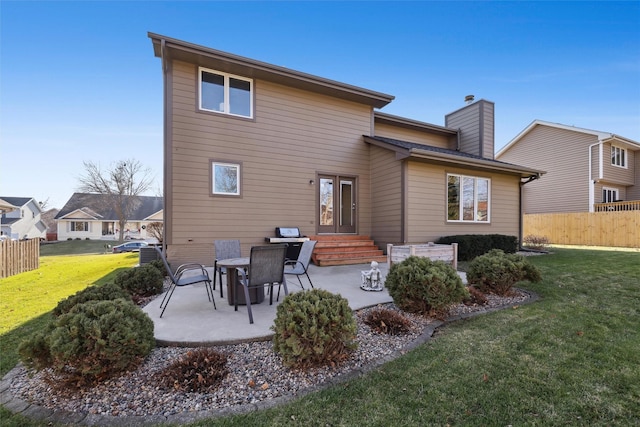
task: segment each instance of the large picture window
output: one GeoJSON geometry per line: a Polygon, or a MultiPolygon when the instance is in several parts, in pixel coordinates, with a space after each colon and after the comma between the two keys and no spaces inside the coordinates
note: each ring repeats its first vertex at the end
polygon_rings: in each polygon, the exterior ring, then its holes
{"type": "Polygon", "coordinates": [[[241,166],[239,163],[229,163],[212,161],[212,194],[217,195],[236,196],[240,196],[241,166]]]}
{"type": "Polygon", "coordinates": [[[486,178],[482,178],[455,174],[447,174],[447,220],[461,222],[489,222],[490,214],[490,180],[486,178]]]}
{"type": "Polygon", "coordinates": [[[221,113],[249,118],[253,117],[253,80],[203,68],[199,68],[199,107],[201,110],[221,113]]]}
{"type": "Polygon", "coordinates": [[[70,222],[70,231],[79,232],[84,232],[89,231],[89,223],[84,221],[72,221],[74,222],[70,222]]]}
{"type": "Polygon", "coordinates": [[[626,150],[623,148],[615,146],[611,146],[611,164],[615,166],[626,168],[627,166],[626,154],[626,150]]]}

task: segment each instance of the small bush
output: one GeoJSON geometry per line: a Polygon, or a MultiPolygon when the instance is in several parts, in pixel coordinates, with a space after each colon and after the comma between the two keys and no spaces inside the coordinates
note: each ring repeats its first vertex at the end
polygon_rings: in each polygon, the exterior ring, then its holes
{"type": "Polygon", "coordinates": [[[117,274],[113,282],[125,290],[134,297],[146,297],[155,295],[161,293],[163,289],[163,276],[157,268],[149,264],[125,270],[117,274]]]}
{"type": "Polygon", "coordinates": [[[357,326],[355,319],[346,299],[340,296],[321,289],[315,289],[289,294],[277,308],[275,323],[272,328],[275,332],[273,339],[274,350],[281,355],[286,366],[301,368],[324,365],[328,364],[333,365],[345,360],[353,349],[357,348],[356,338],[357,326]]]}
{"type": "Polygon", "coordinates": [[[549,244],[549,240],[546,236],[528,235],[523,238],[523,242],[526,247],[536,250],[545,250],[549,244]]]}
{"type": "Polygon", "coordinates": [[[219,385],[228,373],[227,365],[227,356],[223,354],[207,348],[203,348],[190,351],[184,356],[162,371],[158,375],[159,381],[164,387],[169,389],[190,392],[205,392],[210,391],[219,385]]]}
{"type": "Polygon", "coordinates": [[[486,305],[488,302],[486,295],[478,289],[473,286],[467,286],[466,288],[469,293],[469,297],[462,302],[466,305],[486,305]]]}
{"type": "Polygon", "coordinates": [[[406,311],[419,314],[441,316],[450,305],[462,302],[467,296],[467,292],[460,278],[454,269],[448,264],[442,261],[433,261],[423,257],[411,256],[399,263],[392,265],[385,282],[387,288],[396,305],[406,311]]]}
{"type": "Polygon", "coordinates": [[[374,309],[368,313],[364,319],[364,323],[371,327],[374,331],[391,335],[399,335],[408,333],[410,331],[411,323],[409,319],[396,311],[388,309],[374,309]]]}
{"type": "Polygon", "coordinates": [[[62,315],[54,320],[45,332],[36,333],[18,347],[22,361],[28,368],[39,369],[50,367],[68,383],[79,385],[94,384],[121,372],[136,367],[155,345],[153,330],[153,323],[149,317],[131,302],[123,299],[104,301],[90,301],[77,305],[68,313],[62,315]]]}
{"type": "Polygon", "coordinates": [[[88,287],[65,299],[59,302],[57,306],[53,309],[52,314],[57,317],[70,311],[74,306],[88,301],[105,300],[114,300],[120,298],[130,300],[131,298],[129,294],[121,287],[112,283],[108,283],[103,285],[96,285],[88,287]]]}
{"type": "Polygon", "coordinates": [[[148,263],[148,265],[150,265],[154,267],[159,270],[162,276],[164,277],[168,276],[168,273],[164,263],[161,259],[157,259],[148,263]]]}
{"type": "Polygon", "coordinates": [[[500,295],[505,295],[509,294],[513,286],[519,281],[526,280],[533,282],[540,281],[541,277],[540,272],[537,267],[527,261],[522,255],[514,254],[505,254],[503,251],[495,249],[473,260],[469,265],[467,276],[469,283],[476,285],[482,292],[500,295]]]}

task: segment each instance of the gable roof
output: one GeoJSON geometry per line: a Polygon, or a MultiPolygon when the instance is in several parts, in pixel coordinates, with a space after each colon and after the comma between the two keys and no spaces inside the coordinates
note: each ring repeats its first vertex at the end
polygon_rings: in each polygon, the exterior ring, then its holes
{"type": "Polygon", "coordinates": [[[163,59],[163,68],[165,59],[173,59],[216,69],[220,71],[273,82],[284,85],[366,104],[379,109],[394,100],[394,96],[370,90],[282,67],[236,55],[149,32],[148,37],[152,40],[155,56],[163,59]]]}
{"type": "Polygon", "coordinates": [[[523,138],[537,126],[544,126],[586,134],[595,136],[599,142],[616,142],[627,145],[634,150],[640,150],[640,142],[635,141],[609,132],[605,132],[583,128],[539,120],[535,120],[507,144],[497,152],[496,157],[499,157],[519,141],[523,138]]]}
{"type": "MultiPolygon", "coordinates": [[[[118,221],[118,217],[115,211],[110,205],[108,201],[109,195],[88,193],[74,193],[68,201],[55,217],[55,219],[64,219],[74,212],[82,212],[90,217],[104,221],[118,221]]],[[[137,196],[140,203],[129,219],[133,221],[141,221],[163,210],[163,198],[152,196],[137,196]]]]}
{"type": "Polygon", "coordinates": [[[34,198],[26,197],[12,197],[0,196],[0,199],[5,201],[14,206],[15,207],[20,207],[25,205],[34,198]]]}
{"type": "Polygon", "coordinates": [[[2,198],[0,198],[0,212],[11,211],[12,211],[19,208],[18,207],[9,202],[2,198]]]}
{"type": "Polygon", "coordinates": [[[537,178],[547,172],[518,165],[485,158],[475,155],[459,151],[384,137],[364,135],[364,141],[396,152],[396,158],[410,158],[428,160],[435,162],[453,164],[462,167],[500,172],[520,175],[523,178],[537,178]]]}

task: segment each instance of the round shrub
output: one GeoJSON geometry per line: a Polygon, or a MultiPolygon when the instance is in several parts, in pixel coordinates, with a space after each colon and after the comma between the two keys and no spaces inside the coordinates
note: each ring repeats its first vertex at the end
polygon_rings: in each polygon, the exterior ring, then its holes
{"type": "Polygon", "coordinates": [[[96,285],[88,287],[65,299],[60,301],[57,306],[53,309],[53,315],[57,317],[70,311],[74,306],[88,301],[105,300],[114,300],[120,298],[130,300],[131,298],[129,294],[121,287],[113,283],[109,283],[102,285],[96,285]]]}
{"type": "Polygon", "coordinates": [[[227,365],[227,356],[212,349],[206,348],[192,350],[158,374],[160,384],[169,389],[190,392],[205,392],[210,391],[219,385],[228,373],[227,365]]]}
{"type": "Polygon", "coordinates": [[[355,319],[346,299],[340,296],[321,289],[315,289],[289,294],[277,308],[275,323],[272,328],[275,332],[273,339],[274,350],[281,355],[286,366],[301,368],[331,364],[336,364],[346,359],[357,346],[356,340],[357,326],[355,319]]]}
{"type": "Polygon", "coordinates": [[[114,283],[119,286],[130,294],[135,297],[146,297],[155,295],[161,293],[163,289],[163,276],[157,268],[150,264],[146,264],[141,266],[119,272],[114,279],[114,283]]]}
{"type": "Polygon", "coordinates": [[[413,313],[438,316],[444,313],[450,305],[462,302],[468,296],[467,291],[457,273],[450,265],[440,261],[435,261],[422,257],[411,256],[403,261],[392,265],[387,276],[385,284],[396,305],[405,311],[413,313]]]}
{"type": "Polygon", "coordinates": [[[39,369],[50,367],[67,381],[78,385],[93,384],[119,373],[136,367],[154,347],[153,322],[145,313],[131,302],[123,299],[105,301],[89,301],[75,306],[67,313],[62,315],[54,320],[45,335],[36,334],[31,337],[31,343],[20,346],[23,363],[29,367],[39,369]]]}
{"type": "Polygon", "coordinates": [[[526,280],[533,282],[540,281],[541,277],[540,272],[537,267],[527,261],[522,255],[516,254],[505,254],[502,250],[494,249],[485,254],[474,259],[469,265],[467,276],[468,282],[478,287],[482,292],[500,295],[506,295],[511,292],[512,287],[519,281],[526,280]]]}
{"type": "Polygon", "coordinates": [[[148,264],[153,266],[158,269],[163,277],[169,276],[168,275],[168,273],[164,263],[161,259],[157,259],[148,263],[148,264]]]}

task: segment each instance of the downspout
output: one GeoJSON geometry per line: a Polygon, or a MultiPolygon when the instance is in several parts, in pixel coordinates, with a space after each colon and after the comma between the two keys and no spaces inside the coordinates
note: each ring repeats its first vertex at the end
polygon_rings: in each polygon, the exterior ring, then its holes
{"type": "Polygon", "coordinates": [[[588,184],[589,212],[594,212],[595,194],[595,185],[596,181],[592,177],[592,147],[599,145],[599,162],[598,160],[599,168],[598,166],[599,171],[598,176],[600,180],[602,177],[602,140],[599,139],[597,143],[589,145],[588,150],[589,150],[588,157],[588,184]]]}
{"type": "Polygon", "coordinates": [[[524,185],[540,178],[540,174],[532,175],[525,181],[520,181],[519,202],[519,237],[518,235],[519,249],[522,250],[523,248],[523,237],[524,221],[523,216],[524,218],[523,209],[523,193],[524,185]]]}
{"type": "Polygon", "coordinates": [[[161,61],[163,81],[163,229],[162,250],[165,255],[167,254],[167,236],[170,235],[168,231],[171,216],[169,209],[167,209],[170,199],[167,195],[168,184],[167,157],[168,143],[167,145],[168,133],[167,125],[168,117],[168,107],[167,103],[168,87],[168,79],[167,77],[168,67],[165,54],[166,43],[165,39],[161,39],[161,61]]]}

